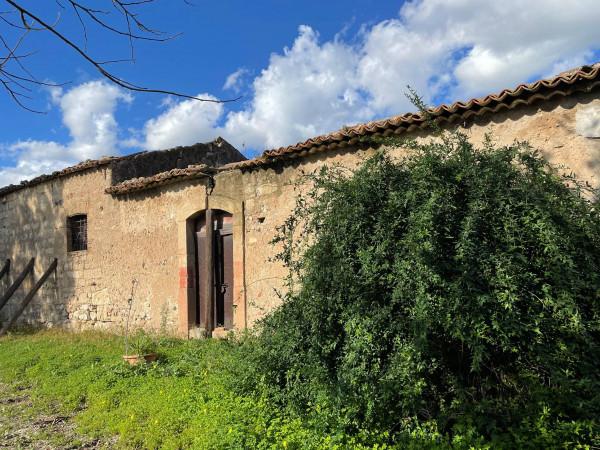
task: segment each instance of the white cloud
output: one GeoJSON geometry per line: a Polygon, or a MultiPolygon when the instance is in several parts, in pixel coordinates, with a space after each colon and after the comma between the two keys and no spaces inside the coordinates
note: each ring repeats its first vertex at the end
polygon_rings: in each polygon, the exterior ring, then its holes
{"type": "Polygon", "coordinates": [[[272,54],[269,66],[254,80],[253,87],[254,96],[248,108],[242,111],[229,113],[223,131],[224,137],[236,145],[244,144],[252,148],[271,147],[307,137],[346,124],[368,119],[372,114],[358,85],[356,70],[359,57],[354,48],[340,41],[336,40],[319,45],[317,33],[309,27],[303,25],[299,30],[299,34],[291,48],[285,48],[283,54],[272,54]]]}
{"type": "Polygon", "coordinates": [[[8,146],[8,151],[15,155],[16,161],[14,167],[0,167],[0,186],[14,183],[60,169],[83,160],[113,154],[118,150],[118,126],[114,116],[115,109],[119,101],[132,102],[132,97],[116,87],[101,81],[94,81],[82,84],[66,92],[56,89],[51,91],[52,101],[60,107],[63,117],[63,122],[69,131],[72,140],[65,145],[52,141],[23,140],[8,146]]]}
{"type": "Polygon", "coordinates": [[[224,90],[232,90],[237,93],[240,92],[244,84],[244,77],[248,74],[248,70],[244,68],[241,68],[230,74],[228,77],[227,77],[223,87],[224,90]]]}
{"type": "Polygon", "coordinates": [[[269,65],[253,82],[253,97],[246,109],[228,114],[223,118],[224,108],[222,104],[205,103],[192,100],[185,100],[175,104],[157,118],[149,120],[144,127],[146,137],[144,147],[148,149],[162,148],[177,145],[186,145],[201,141],[213,140],[219,134],[239,148],[250,148],[259,149],[265,146],[277,146],[344,125],[369,119],[373,113],[367,104],[365,96],[358,86],[356,69],[359,57],[351,46],[337,40],[319,45],[317,33],[309,27],[302,26],[296,39],[291,48],[285,48],[283,54],[272,54],[269,65]],[[218,125],[224,118],[224,125],[218,125]]]}
{"type": "Polygon", "coordinates": [[[447,73],[447,66],[451,58],[447,42],[434,32],[428,33],[412,30],[400,20],[389,20],[380,23],[364,32],[364,42],[359,50],[360,58],[357,69],[361,86],[371,95],[371,105],[379,116],[400,113],[413,108],[405,95],[408,84],[428,100],[436,93],[432,86],[431,77],[447,73]]]}
{"type": "Polygon", "coordinates": [[[23,180],[30,179],[41,174],[50,173],[65,167],[73,163],[68,157],[68,151],[66,147],[54,142],[36,141],[28,140],[19,142],[8,147],[8,151],[17,154],[17,159],[15,165],[10,167],[4,167],[0,168],[0,187],[10,184],[16,184],[23,180]]]}
{"type": "Polygon", "coordinates": [[[467,49],[452,70],[456,86],[451,95],[457,97],[466,97],[484,94],[525,81],[533,76],[545,75],[554,67],[568,60],[580,62],[590,55],[589,50],[600,48],[600,29],[597,25],[600,15],[597,0],[578,0],[567,3],[556,0],[531,0],[526,3],[516,0],[493,1],[463,0],[451,1],[437,0],[411,1],[401,9],[401,16],[409,29],[424,36],[429,29],[436,37],[436,41],[444,44],[448,51],[467,49]]]}
{"type": "MultiPolygon", "coordinates": [[[[166,111],[157,117],[149,120],[144,126],[145,141],[142,146],[149,150],[153,150],[192,144],[211,140],[215,138],[215,128],[219,119],[223,113],[223,104],[218,103],[204,102],[191,99],[172,103],[166,111]]],[[[204,93],[197,96],[203,98],[215,99],[214,96],[204,93]]]]}
{"type": "Polygon", "coordinates": [[[214,131],[239,147],[243,145],[255,149],[270,148],[289,144],[354,123],[409,111],[414,109],[405,95],[409,84],[428,102],[463,100],[497,91],[540,76],[548,76],[590,61],[596,51],[600,49],[600,11],[595,0],[578,0],[567,4],[557,0],[534,0],[524,3],[519,0],[412,0],[402,7],[397,18],[392,18],[362,29],[351,45],[338,38],[320,43],[317,32],[307,26],[300,27],[298,36],[292,46],[272,55],[268,66],[253,80],[251,101],[239,111],[229,112],[222,126],[214,131]]]}
{"type": "MultiPolygon", "coordinates": [[[[54,104],[58,104],[63,94],[63,88],[60,86],[55,85],[51,85],[46,88],[48,92],[50,95],[50,99],[54,104]]],[[[46,81],[51,84],[52,83],[51,79],[46,81]]]]}
{"type": "Polygon", "coordinates": [[[93,81],[78,86],[62,96],[59,103],[63,114],[63,122],[69,130],[72,140],[69,146],[70,152],[78,159],[96,158],[102,155],[113,154],[117,149],[117,133],[118,127],[114,115],[118,101],[132,102],[131,95],[114,86],[101,81],[93,81]]]}
{"type": "MultiPolygon", "coordinates": [[[[258,150],[286,145],[351,124],[409,111],[415,109],[404,95],[409,84],[428,102],[463,100],[497,91],[542,76],[548,76],[583,63],[590,63],[600,48],[600,9],[596,0],[576,0],[566,3],[562,0],[412,0],[404,4],[396,17],[363,27],[356,36],[340,35],[324,43],[313,28],[303,25],[291,46],[271,55],[268,65],[251,82],[248,100],[241,104],[218,104],[169,99],[161,105],[165,110],[119,144],[136,144],[147,149],[157,149],[211,140],[220,135],[239,148],[258,150]]],[[[20,154],[19,167],[12,169],[0,169],[0,184],[49,167],[114,151],[119,145],[114,110],[118,102],[132,99],[115,88],[96,81],[67,92],[52,92],[53,98],[59,103],[73,140],[66,146],[51,142],[21,142],[12,147],[20,154]],[[43,158],[45,144],[51,157],[43,158]],[[30,161],[28,154],[38,158],[30,161]]],[[[242,68],[226,77],[224,89],[238,90],[249,77],[248,69],[242,68]]]]}

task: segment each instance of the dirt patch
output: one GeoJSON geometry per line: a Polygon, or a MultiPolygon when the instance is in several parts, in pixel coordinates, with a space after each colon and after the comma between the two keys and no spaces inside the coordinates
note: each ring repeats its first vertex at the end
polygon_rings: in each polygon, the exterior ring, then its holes
{"type": "Polygon", "coordinates": [[[56,414],[41,414],[34,409],[27,388],[14,387],[0,382],[0,449],[56,450],[79,449],[109,449],[115,447],[116,439],[93,439],[80,435],[75,429],[72,416],[68,416],[56,414]]]}

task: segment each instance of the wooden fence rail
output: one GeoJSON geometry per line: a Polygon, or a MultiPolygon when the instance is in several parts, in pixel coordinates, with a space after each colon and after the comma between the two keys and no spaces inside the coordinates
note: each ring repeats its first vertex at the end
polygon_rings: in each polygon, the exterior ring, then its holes
{"type": "Polygon", "coordinates": [[[35,259],[31,257],[31,259],[27,265],[21,273],[15,280],[5,293],[0,299],[0,311],[2,309],[22,283],[28,274],[33,271],[35,259]]]}
{"type": "Polygon", "coordinates": [[[18,309],[13,316],[4,326],[0,331],[0,337],[4,335],[8,330],[15,322],[29,304],[37,292],[42,286],[50,275],[56,269],[58,260],[55,258],[48,268],[26,296],[23,300],[21,304],[18,309]]]}

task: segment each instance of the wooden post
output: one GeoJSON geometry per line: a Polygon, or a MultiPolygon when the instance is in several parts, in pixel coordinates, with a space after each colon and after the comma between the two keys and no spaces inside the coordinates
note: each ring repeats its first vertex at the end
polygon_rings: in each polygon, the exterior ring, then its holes
{"type": "Polygon", "coordinates": [[[242,279],[243,299],[242,297],[243,307],[244,329],[245,330],[248,328],[247,299],[247,291],[246,268],[246,221],[245,217],[246,213],[245,206],[245,201],[241,201],[241,216],[242,230],[241,234],[242,254],[242,279]]]}
{"type": "Polygon", "coordinates": [[[13,283],[8,289],[6,293],[0,298],[0,310],[2,309],[11,297],[21,284],[26,277],[28,273],[30,273],[33,269],[35,259],[31,257],[31,259],[25,268],[13,283]]]}
{"type": "Polygon", "coordinates": [[[13,316],[5,325],[0,331],[0,336],[3,336],[14,323],[23,312],[28,305],[31,301],[37,292],[57,266],[57,259],[55,258],[47,270],[37,282],[31,290],[24,299],[18,309],[13,316]]]}
{"type": "Polygon", "coordinates": [[[206,240],[205,254],[206,268],[204,275],[205,282],[204,285],[205,290],[204,295],[204,328],[208,337],[210,337],[214,328],[213,320],[214,316],[214,264],[213,260],[214,250],[214,230],[212,209],[207,208],[205,214],[206,240]]]}

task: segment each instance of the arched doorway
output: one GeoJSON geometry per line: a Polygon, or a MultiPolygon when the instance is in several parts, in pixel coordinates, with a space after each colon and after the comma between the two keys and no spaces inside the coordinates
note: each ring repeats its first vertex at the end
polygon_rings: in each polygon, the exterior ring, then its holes
{"type": "Polygon", "coordinates": [[[194,230],[194,238],[196,253],[196,298],[195,313],[196,325],[210,332],[216,328],[222,328],[226,330],[233,328],[233,215],[223,210],[209,210],[199,216],[196,220],[194,230]],[[212,224],[209,230],[207,226],[207,216],[212,224]]]}

